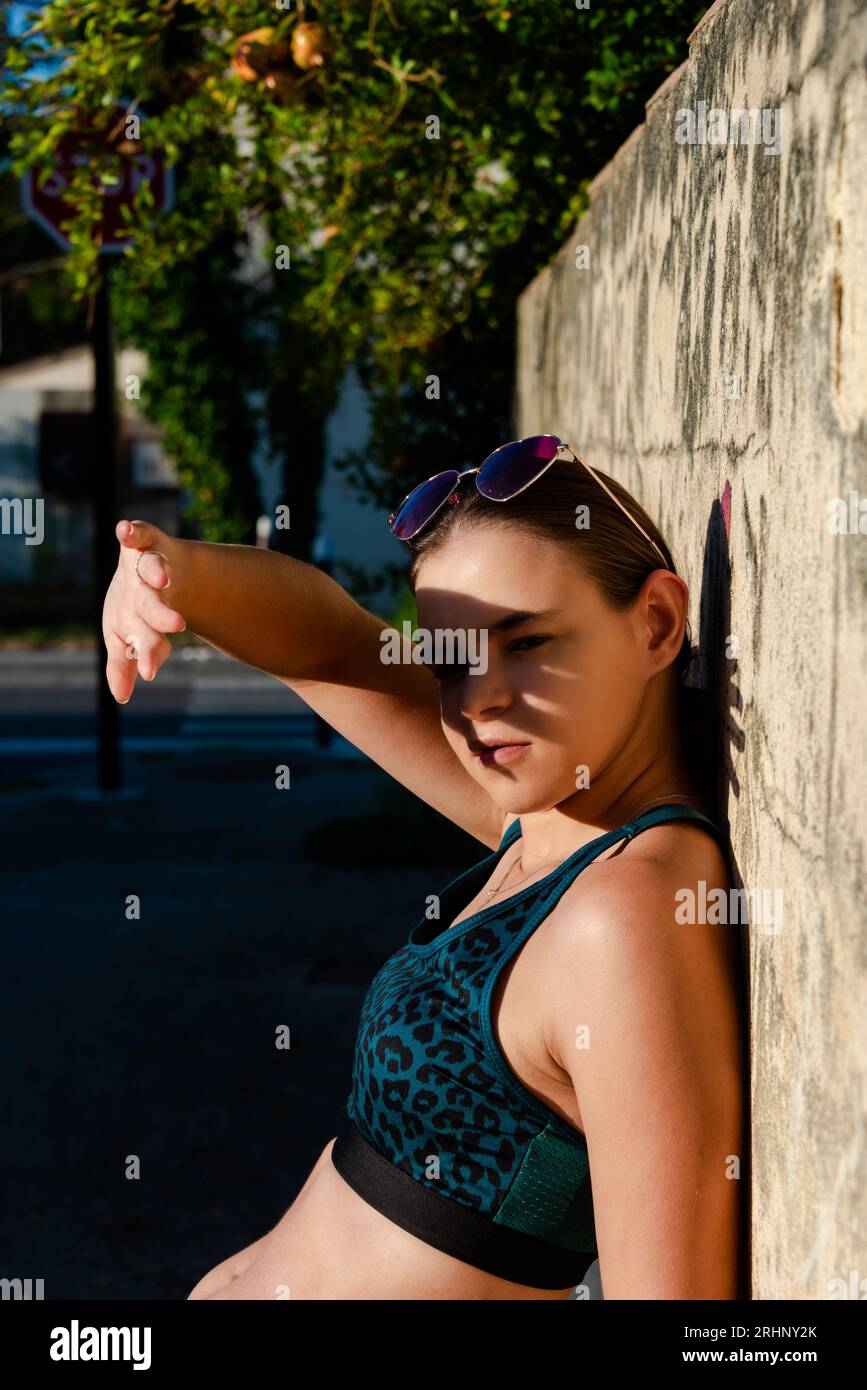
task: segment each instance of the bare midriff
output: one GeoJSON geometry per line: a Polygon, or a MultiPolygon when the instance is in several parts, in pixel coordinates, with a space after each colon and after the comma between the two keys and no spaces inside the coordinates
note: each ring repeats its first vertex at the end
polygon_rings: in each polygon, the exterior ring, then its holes
{"type": "Polygon", "coordinates": [[[190,1294],[190,1298],[230,1299],[415,1300],[429,1299],[488,1300],[565,1300],[573,1289],[541,1290],[490,1275],[429,1245],[391,1222],[351,1189],[331,1163],[332,1139],[325,1147],[300,1192],[276,1226],[254,1246],[248,1262],[243,1253],[210,1272],[190,1294]]]}
{"type": "MultiPolygon", "coordinates": [[[[449,1255],[402,1229],[367,1203],[348,1185],[330,1161],[333,1138],[324,1148],[300,1192],[274,1228],[248,1249],[218,1266],[202,1279],[188,1297],[222,1299],[350,1299],[566,1300],[575,1286],[559,1290],[539,1289],[497,1277],[449,1255]]],[[[496,986],[493,1003],[496,1031],[507,1056],[522,1059],[516,1065],[531,1084],[554,1085],[533,1059],[536,1040],[528,1031],[527,989],[531,986],[539,942],[530,940],[496,986]]],[[[485,903],[483,889],[450,924],[454,927],[485,903]]],[[[575,1090],[564,1072],[562,1088],[567,1108],[576,1106],[575,1090]]]]}

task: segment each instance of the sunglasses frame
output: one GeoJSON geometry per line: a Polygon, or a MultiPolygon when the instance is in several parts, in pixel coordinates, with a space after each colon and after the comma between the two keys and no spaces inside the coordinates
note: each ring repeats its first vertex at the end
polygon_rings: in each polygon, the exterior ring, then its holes
{"type": "MultiPolygon", "coordinates": [[[[638,530],[659,556],[664,568],[668,570],[669,566],[660,548],[586,461],[581,458],[568,443],[562,441],[556,436],[551,436],[556,440],[558,447],[554,455],[533,478],[505,498],[485,498],[490,501],[509,501],[534,483],[558,459],[564,450],[568,450],[575,462],[582,465],[638,530]]],[[[454,486],[419,527],[410,536],[397,538],[406,542],[411,541],[425,528],[456,493],[462,480],[467,476],[476,475],[505,448],[524,443],[539,436],[529,436],[519,440],[511,441],[498,447],[484,460],[482,465],[459,472],[456,477],[454,486]]],[[[391,529],[397,516],[409,499],[418,489],[442,474],[435,474],[423,480],[407,493],[399,505],[387,519],[386,523],[391,529]]]]}

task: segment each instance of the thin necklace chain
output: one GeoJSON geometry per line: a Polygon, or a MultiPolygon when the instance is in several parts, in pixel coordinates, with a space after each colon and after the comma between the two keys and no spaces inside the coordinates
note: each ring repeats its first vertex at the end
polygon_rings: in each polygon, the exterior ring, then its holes
{"type": "MultiPolygon", "coordinates": [[[[521,878],[513,882],[512,886],[516,886],[534,875],[550,865],[555,865],[559,863],[568,856],[568,851],[567,854],[562,856],[558,859],[539,866],[521,878]]],[[[517,860],[511,862],[512,863],[501,881],[495,888],[486,890],[487,901],[502,891],[505,885],[505,881],[508,877],[517,860]]]]}
{"type": "MultiPolygon", "coordinates": [[[[675,798],[683,800],[698,800],[702,798],[681,794],[665,794],[643,804],[629,819],[634,821],[645,810],[649,807],[664,801],[669,801],[675,798]]],[[[537,867],[521,878],[514,881],[511,886],[517,886],[549,866],[558,864],[568,857],[570,852],[557,859],[537,867]]],[[[518,860],[514,860],[496,888],[486,890],[486,897],[488,902],[503,890],[512,868],[518,860]]]]}

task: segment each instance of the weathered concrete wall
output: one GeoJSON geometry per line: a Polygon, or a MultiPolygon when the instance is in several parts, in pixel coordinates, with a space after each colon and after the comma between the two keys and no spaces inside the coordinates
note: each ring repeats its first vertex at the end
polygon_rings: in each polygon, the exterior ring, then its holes
{"type": "MultiPolygon", "coordinates": [[[[865,737],[867,534],[831,534],[828,510],[834,499],[867,503],[867,8],[866,0],[730,0],[714,5],[690,39],[688,59],[648,104],[645,121],[593,183],[589,211],[551,266],[533,281],[520,300],[515,435],[557,432],[593,463],[625,482],[662,525],[691,589],[691,628],[720,691],[725,732],[723,804],[729,818],[735,871],[745,887],[784,890],[782,930],[773,932],[753,921],[748,932],[752,1080],[751,1219],[753,1298],[852,1298],[867,1295],[867,1009],[865,923],[867,780],[865,737]],[[766,153],[760,143],[678,144],[687,108],[712,107],[782,111],[780,153],[766,153]],[[580,245],[589,247],[590,267],[577,267],[580,245]],[[727,655],[729,633],[739,648],[727,655]]],[[[780,132],[769,117],[767,145],[780,132]]]]}

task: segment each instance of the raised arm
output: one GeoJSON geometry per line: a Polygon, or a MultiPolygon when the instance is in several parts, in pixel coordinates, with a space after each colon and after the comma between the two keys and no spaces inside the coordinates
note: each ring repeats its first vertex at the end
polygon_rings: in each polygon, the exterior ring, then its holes
{"type": "Polygon", "coordinates": [[[103,631],[107,649],[107,681],[114,697],[124,704],[132,694],[137,674],[151,681],[172,650],[165,634],[190,629],[216,648],[285,682],[328,722],[412,792],[490,848],[498,846],[503,831],[504,813],[459,762],[442,732],[438,684],[426,665],[382,663],[380,635],[389,625],[358,604],[338,582],[314,566],[280,553],[253,547],[179,540],[143,522],[118,522],[119,565],[104,602],[103,631]],[[131,642],[139,656],[135,662],[125,655],[131,642]],[[163,553],[165,565],[153,552],[163,553]]]}

